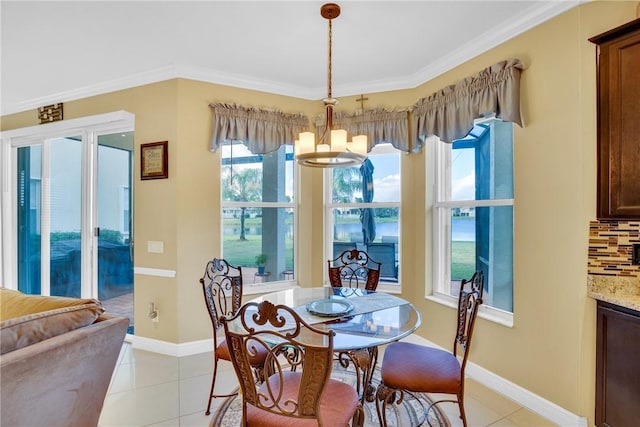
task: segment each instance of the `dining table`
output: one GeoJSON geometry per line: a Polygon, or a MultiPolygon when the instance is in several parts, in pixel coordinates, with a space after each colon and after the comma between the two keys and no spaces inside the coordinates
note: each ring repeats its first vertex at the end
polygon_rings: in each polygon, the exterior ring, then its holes
{"type": "Polygon", "coordinates": [[[334,331],[333,350],[343,367],[348,367],[349,363],[353,363],[358,377],[357,387],[362,403],[374,400],[375,389],[371,382],[377,363],[379,347],[410,335],[419,327],[421,320],[420,312],[409,302],[395,295],[383,292],[352,288],[322,286],[324,287],[298,287],[269,293],[252,300],[254,302],[268,301],[276,305],[280,304],[292,307],[301,318],[318,329],[325,330],[330,329],[334,331]]]}

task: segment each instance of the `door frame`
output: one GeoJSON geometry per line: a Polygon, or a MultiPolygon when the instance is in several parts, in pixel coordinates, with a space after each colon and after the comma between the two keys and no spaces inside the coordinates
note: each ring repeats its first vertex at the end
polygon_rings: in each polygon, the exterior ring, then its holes
{"type": "Polygon", "coordinates": [[[135,122],[134,114],[121,110],[114,112],[61,121],[0,132],[0,186],[1,190],[0,201],[0,279],[5,286],[12,289],[17,289],[17,229],[15,208],[17,201],[16,181],[17,149],[32,144],[37,141],[44,143],[53,138],[73,135],[81,135],[83,140],[82,155],[82,235],[81,243],[82,263],[81,295],[97,295],[97,237],[94,232],[97,222],[97,202],[96,183],[98,135],[134,130],[135,122]]]}

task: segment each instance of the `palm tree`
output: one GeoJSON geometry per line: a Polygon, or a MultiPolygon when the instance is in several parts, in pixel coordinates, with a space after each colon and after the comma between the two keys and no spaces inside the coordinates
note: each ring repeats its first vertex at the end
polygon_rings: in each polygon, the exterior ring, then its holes
{"type": "MultiPolygon", "coordinates": [[[[361,175],[358,168],[354,167],[350,167],[348,168],[337,168],[333,169],[333,202],[341,203],[358,202],[358,200],[354,200],[353,194],[361,188],[361,175]]],[[[334,220],[333,235],[334,241],[338,239],[336,226],[338,210],[334,208],[333,212],[334,220]]]]}
{"type": "MultiPolygon", "coordinates": [[[[256,168],[245,169],[233,174],[230,168],[226,169],[223,172],[223,199],[228,201],[241,202],[253,202],[260,201],[262,193],[261,182],[261,170],[256,168]]],[[[240,235],[239,240],[243,241],[246,240],[245,231],[245,223],[246,207],[241,207],[240,230],[240,235]]]]}

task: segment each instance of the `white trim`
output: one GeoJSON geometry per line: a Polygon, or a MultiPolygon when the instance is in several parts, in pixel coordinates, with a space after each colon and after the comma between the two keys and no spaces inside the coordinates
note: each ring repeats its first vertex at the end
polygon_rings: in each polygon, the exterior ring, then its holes
{"type": "Polygon", "coordinates": [[[84,130],[82,135],[81,186],[81,248],[81,272],[82,276],[81,283],[81,295],[87,295],[98,296],[98,237],[95,232],[97,221],[97,184],[96,180],[97,162],[97,137],[96,132],[84,130]]]}
{"type": "MultiPolygon", "coordinates": [[[[397,226],[396,258],[397,276],[395,282],[385,280],[381,277],[378,290],[393,293],[400,293],[402,289],[401,286],[401,276],[400,261],[402,257],[402,210],[401,201],[383,202],[379,201],[363,202],[333,202],[333,174],[330,169],[324,172],[323,178],[324,188],[324,233],[325,237],[324,254],[324,260],[330,260],[334,258],[333,247],[334,239],[333,235],[334,223],[334,216],[331,212],[336,209],[371,209],[384,208],[397,209],[398,213],[397,226]]],[[[369,154],[370,157],[385,155],[396,155],[399,176],[402,177],[402,160],[401,156],[402,152],[394,147],[389,143],[382,143],[373,147],[369,154]]],[[[326,286],[329,284],[328,269],[325,268],[323,282],[326,286]]],[[[399,198],[403,186],[402,179],[400,179],[398,191],[399,198]]],[[[365,245],[359,242],[357,248],[362,249],[365,245]]]]}
{"type": "Polygon", "coordinates": [[[133,348],[176,357],[180,357],[213,351],[213,339],[208,339],[178,344],[134,335],[131,338],[132,348],[133,348]]]}
{"type": "Polygon", "coordinates": [[[175,278],[176,276],[176,270],[168,270],[152,268],[134,266],[134,274],[152,276],[158,277],[175,278]]]}
{"type": "MultiPolygon", "coordinates": [[[[427,201],[427,211],[431,210],[432,216],[433,268],[431,289],[425,289],[425,296],[446,305],[450,305],[448,290],[453,281],[451,271],[452,257],[452,221],[454,208],[508,207],[513,211],[515,203],[513,198],[472,199],[468,200],[451,200],[453,183],[452,170],[453,144],[442,143],[438,138],[434,137],[429,147],[430,157],[432,157],[433,199],[427,201]]],[[[494,246],[495,232],[493,219],[491,219],[489,230],[489,252],[486,256],[478,259],[489,267],[485,281],[489,284],[480,313],[481,317],[509,327],[513,327],[513,315],[497,307],[494,312],[486,310],[492,307],[495,292],[493,283],[495,254],[494,246]]],[[[492,117],[477,120],[473,123],[503,122],[492,117]]],[[[495,172],[491,168],[489,179],[493,184],[495,172]]],[[[490,147],[493,157],[495,150],[493,137],[490,147]]],[[[511,294],[515,283],[511,277],[511,294]]],[[[512,174],[514,167],[512,158],[511,170],[512,174]]],[[[514,230],[512,228],[511,233],[513,241],[514,230]]],[[[513,145],[513,135],[511,135],[511,145],[513,145]]],[[[495,197],[493,189],[490,197],[495,197]]],[[[511,251],[512,256],[514,250],[512,246],[511,251]]]]}
{"type": "MultiPolygon", "coordinates": [[[[2,229],[0,245],[1,282],[17,285],[16,256],[17,238],[16,215],[12,208],[17,205],[17,182],[16,173],[18,148],[33,145],[42,145],[41,198],[41,232],[42,236],[41,259],[41,294],[49,295],[49,239],[49,196],[50,176],[48,158],[52,139],[67,137],[71,134],[82,135],[83,153],[82,162],[91,161],[90,146],[85,147],[89,136],[95,137],[98,133],[129,131],[134,128],[135,116],[131,113],[121,110],[113,112],[15,129],[0,132],[1,153],[0,158],[0,170],[5,171],[0,177],[2,188],[1,200],[2,210],[2,229]]],[[[91,202],[95,208],[95,197],[89,193],[89,184],[85,181],[89,173],[86,169],[95,166],[81,163],[83,176],[82,193],[84,210],[91,202]]],[[[86,270],[87,258],[95,246],[84,236],[82,246],[82,270],[86,270]]],[[[82,217],[84,234],[88,235],[93,234],[91,229],[95,221],[83,211],[82,217]]],[[[83,275],[83,296],[91,296],[85,292],[87,279],[95,276],[83,275]]],[[[95,169],[91,173],[95,174],[95,169]]]]}
{"type": "MultiPolygon", "coordinates": [[[[501,25],[467,43],[461,48],[451,52],[437,61],[425,67],[406,79],[404,88],[416,87],[421,84],[432,79],[489,50],[570,9],[585,2],[584,0],[576,1],[555,1],[547,2],[522,16],[511,19],[509,25],[501,25]]],[[[363,91],[353,86],[347,92],[357,90],[353,94],[378,92],[383,90],[367,90],[363,91]]],[[[344,93],[341,87],[335,87],[335,92],[344,93]]],[[[402,88],[394,87],[394,91],[402,88]]]]}
{"type": "Polygon", "coordinates": [[[366,203],[360,202],[356,202],[334,203],[336,202],[327,203],[327,208],[349,208],[347,209],[356,208],[400,208],[401,202],[377,202],[372,202],[366,203]]]}
{"type": "MultiPolygon", "coordinates": [[[[178,64],[166,66],[130,75],[126,77],[53,94],[7,105],[3,103],[1,115],[16,113],[59,102],[66,102],[176,78],[182,78],[230,86],[311,100],[322,99],[325,87],[304,87],[232,73],[178,64]]],[[[552,1],[525,12],[522,16],[512,19],[510,24],[491,31],[467,43],[460,49],[454,50],[450,54],[410,75],[365,82],[357,84],[350,83],[334,85],[334,91],[342,96],[351,96],[363,93],[373,93],[414,88],[522,33],[586,1],[584,0],[552,1]]]]}
{"type": "Polygon", "coordinates": [[[1,116],[37,108],[41,106],[61,102],[67,102],[130,88],[179,77],[174,66],[166,66],[116,79],[56,93],[34,98],[8,105],[2,105],[2,109],[1,116]]]}
{"type": "MultiPolygon", "coordinates": [[[[222,208],[236,208],[236,209],[245,207],[248,208],[277,208],[296,209],[296,202],[240,202],[226,201],[222,200],[223,205],[222,208]]],[[[260,163],[261,165],[264,163],[260,163]]]]}
{"type": "MultiPolygon", "coordinates": [[[[80,134],[85,129],[94,131],[98,131],[103,128],[112,129],[117,128],[113,125],[117,123],[120,127],[131,130],[134,125],[134,114],[121,110],[118,111],[83,117],[27,127],[9,130],[0,133],[0,138],[4,139],[25,138],[41,140],[67,136],[71,133],[76,132],[80,134]]],[[[11,140],[12,146],[20,146],[18,142],[11,140]]]]}
{"type": "Polygon", "coordinates": [[[467,364],[466,373],[468,377],[489,388],[497,393],[501,394],[543,417],[563,427],[588,427],[587,418],[575,414],[544,398],[481,367],[469,361],[467,364]]]}
{"type": "MultiPolygon", "coordinates": [[[[439,201],[434,203],[434,207],[443,208],[468,207],[481,207],[504,206],[514,206],[514,199],[512,198],[510,199],[496,199],[474,200],[446,200],[439,201]]],[[[445,172],[448,177],[449,171],[445,172]]],[[[450,162],[449,164],[449,170],[450,168],[450,162]]]]}
{"type": "Polygon", "coordinates": [[[255,284],[251,284],[245,283],[243,286],[243,295],[260,295],[273,292],[295,288],[299,287],[296,282],[291,280],[285,281],[278,281],[261,283],[255,284]]]}
{"type": "MultiPolygon", "coordinates": [[[[51,248],[50,240],[51,212],[51,166],[50,162],[51,146],[51,139],[46,139],[42,142],[41,161],[40,214],[40,236],[41,234],[40,267],[41,271],[40,278],[41,285],[40,289],[41,295],[51,295],[50,270],[51,265],[50,260],[51,256],[50,252],[51,248]]],[[[17,245],[13,249],[17,253],[17,245]]],[[[12,191],[17,191],[16,186],[12,191]]],[[[25,177],[25,180],[30,177],[25,177]]]]}
{"type": "MultiPolygon", "coordinates": [[[[492,322],[497,323],[503,326],[511,328],[513,327],[513,313],[509,312],[485,305],[481,305],[478,314],[479,317],[492,322]]],[[[458,305],[457,298],[444,294],[435,292],[434,294],[425,296],[425,299],[457,310],[458,305]]]]}

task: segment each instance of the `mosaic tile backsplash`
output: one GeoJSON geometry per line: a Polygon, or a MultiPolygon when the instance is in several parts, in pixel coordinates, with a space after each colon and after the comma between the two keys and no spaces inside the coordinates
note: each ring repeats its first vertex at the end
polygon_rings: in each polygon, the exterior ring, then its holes
{"type": "Polygon", "coordinates": [[[632,244],[640,244],[640,221],[590,221],[589,233],[588,274],[603,276],[617,276],[636,277],[640,279],[640,265],[632,265],[632,244]]]}

